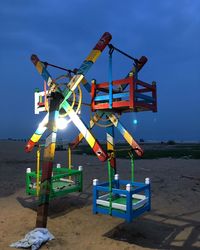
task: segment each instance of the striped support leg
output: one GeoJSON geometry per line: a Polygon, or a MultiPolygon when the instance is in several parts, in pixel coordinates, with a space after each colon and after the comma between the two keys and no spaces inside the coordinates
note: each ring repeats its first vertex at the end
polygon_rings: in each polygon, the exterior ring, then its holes
{"type": "Polygon", "coordinates": [[[47,138],[46,139],[45,147],[44,152],[44,156],[42,168],[42,175],[40,187],[39,200],[37,212],[36,225],[36,227],[46,227],[47,223],[48,209],[50,192],[51,188],[51,182],[53,163],[54,155],[55,151],[56,137],[56,132],[51,132],[47,138]]]}
{"type": "Polygon", "coordinates": [[[56,140],[57,130],[55,124],[58,117],[59,113],[56,109],[55,111],[50,111],[49,118],[48,127],[50,131],[50,133],[47,137],[45,143],[44,155],[43,157],[42,174],[40,188],[39,199],[38,208],[37,212],[36,227],[46,227],[47,223],[48,209],[50,192],[51,188],[51,182],[53,163],[55,152],[56,140]]]}
{"type": "Polygon", "coordinates": [[[53,163],[55,152],[56,141],[57,129],[56,123],[59,116],[59,105],[63,98],[61,94],[57,91],[51,94],[49,109],[49,117],[47,127],[50,132],[46,139],[45,144],[44,154],[43,158],[42,173],[40,189],[39,198],[39,202],[38,206],[36,223],[36,227],[46,227],[47,222],[48,210],[49,201],[51,186],[51,179],[52,173],[53,163]]]}

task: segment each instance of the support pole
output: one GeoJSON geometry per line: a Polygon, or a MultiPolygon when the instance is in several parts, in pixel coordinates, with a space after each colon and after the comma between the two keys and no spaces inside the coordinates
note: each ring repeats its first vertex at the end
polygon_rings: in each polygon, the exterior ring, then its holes
{"type": "Polygon", "coordinates": [[[38,205],[36,223],[36,227],[40,227],[45,228],[47,225],[47,221],[48,211],[49,201],[51,186],[51,181],[53,165],[54,154],[55,154],[56,131],[52,131],[46,139],[44,152],[44,156],[42,168],[42,173],[40,189],[39,197],[39,201],[38,205]]]}
{"type": "Polygon", "coordinates": [[[114,174],[116,174],[116,160],[114,150],[114,126],[109,126],[111,127],[107,127],[107,135],[106,133],[107,139],[107,152],[109,157],[108,160],[108,170],[109,188],[109,214],[112,215],[112,182],[114,178],[114,174]]]}
{"type": "Polygon", "coordinates": [[[72,164],[71,151],[71,147],[69,143],[68,148],[68,168],[71,169],[72,168],[72,164]]]}
{"type": "Polygon", "coordinates": [[[48,105],[47,94],[47,90],[46,81],[44,81],[44,98],[45,110],[48,111],[48,105]]]}
{"type": "Polygon", "coordinates": [[[37,166],[36,173],[37,171],[36,180],[36,193],[38,197],[39,195],[39,182],[40,172],[39,174],[40,170],[40,149],[41,149],[39,144],[37,151],[37,166]]]}
{"type": "Polygon", "coordinates": [[[111,167],[110,157],[108,160],[108,171],[109,187],[109,214],[112,215],[112,184],[114,173],[113,175],[113,170],[111,167]]]}
{"type": "Polygon", "coordinates": [[[110,164],[113,169],[115,174],[116,174],[116,159],[114,151],[114,125],[107,127],[106,130],[107,146],[107,151],[108,153],[111,152],[110,155],[110,164]]]}
{"type": "MultiPolygon", "coordinates": [[[[71,147],[69,143],[68,145],[68,167],[71,171],[72,167],[72,162],[71,151],[71,147]]],[[[69,177],[69,180],[72,180],[71,174],[69,177]]]]}
{"type": "Polygon", "coordinates": [[[48,210],[49,202],[51,187],[52,184],[51,181],[53,167],[53,163],[55,152],[56,141],[57,133],[57,129],[56,122],[58,118],[59,114],[58,108],[60,103],[62,99],[62,95],[58,92],[54,92],[50,98],[50,103],[49,118],[47,126],[49,131],[49,135],[46,137],[45,144],[43,161],[41,183],[40,188],[38,205],[36,223],[36,227],[40,227],[44,228],[47,226],[47,222],[48,210]]]}
{"type": "Polygon", "coordinates": [[[134,158],[132,150],[131,151],[130,149],[129,154],[131,161],[131,182],[134,182],[134,158]]]}
{"type": "Polygon", "coordinates": [[[109,83],[109,109],[112,109],[113,96],[112,89],[113,89],[112,82],[112,54],[113,50],[110,50],[109,53],[109,77],[108,75],[109,83]]]}
{"type": "Polygon", "coordinates": [[[134,159],[132,156],[131,161],[131,181],[134,182],[134,159]]]}

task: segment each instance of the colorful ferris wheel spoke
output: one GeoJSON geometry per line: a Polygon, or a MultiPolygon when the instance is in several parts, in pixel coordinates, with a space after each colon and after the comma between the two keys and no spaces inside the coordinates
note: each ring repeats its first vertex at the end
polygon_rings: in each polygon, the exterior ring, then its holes
{"type": "Polygon", "coordinates": [[[60,104],[60,108],[62,108],[66,109],[68,105],[65,103],[72,93],[77,86],[81,83],[84,78],[85,75],[96,61],[101,54],[102,52],[109,43],[112,37],[110,33],[106,32],[105,32],[100,39],[93,49],[87,57],[83,62],[79,68],[76,74],[76,75],[73,76],[68,85],[68,89],[67,89],[63,92],[64,98],[63,102],[60,104]]]}
{"type": "MultiPolygon", "coordinates": [[[[90,125],[90,131],[95,125],[97,121],[98,123],[98,121],[101,117],[103,114],[103,113],[100,114],[96,113],[95,114],[91,119],[89,123],[90,125]]],[[[71,146],[72,149],[78,146],[80,142],[84,139],[84,137],[82,133],[78,133],[80,134],[72,141],[71,146]]]]}
{"type": "Polygon", "coordinates": [[[32,62],[35,66],[40,75],[41,75],[46,82],[49,88],[50,87],[53,85],[54,85],[52,78],[45,66],[44,63],[41,62],[37,56],[38,55],[33,54],[31,57],[31,60],[32,62]]]}
{"type": "Polygon", "coordinates": [[[31,152],[33,148],[38,142],[46,130],[47,129],[47,125],[49,117],[49,113],[47,113],[45,117],[43,119],[38,126],[38,127],[32,136],[27,143],[25,149],[26,152],[31,152]]]}
{"type": "Polygon", "coordinates": [[[68,106],[69,111],[68,114],[70,118],[74,124],[78,129],[86,140],[96,155],[99,159],[100,161],[104,161],[107,159],[107,155],[106,153],[99,143],[97,139],[95,139],[95,138],[87,127],[84,123],[79,117],[76,113],[66,101],[66,103],[68,106]]]}
{"type": "Polygon", "coordinates": [[[53,80],[44,63],[40,61],[38,57],[36,57],[38,56],[33,54],[31,57],[31,60],[32,62],[35,66],[39,74],[40,74],[47,84],[48,88],[49,86],[48,93],[49,95],[52,92],[59,91],[57,92],[62,92],[58,86],[58,84],[53,80]]]}
{"type": "Polygon", "coordinates": [[[143,155],[143,151],[141,147],[139,145],[133,138],[131,135],[124,127],[119,121],[119,119],[113,114],[109,114],[108,112],[108,116],[110,120],[116,128],[117,128],[124,138],[133,149],[137,155],[141,157],[143,155]]]}

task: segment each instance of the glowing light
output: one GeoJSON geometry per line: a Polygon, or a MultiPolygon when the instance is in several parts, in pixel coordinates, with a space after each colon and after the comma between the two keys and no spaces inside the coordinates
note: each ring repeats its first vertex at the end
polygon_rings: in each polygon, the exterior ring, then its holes
{"type": "Polygon", "coordinates": [[[38,129],[43,130],[47,129],[46,128],[46,126],[44,126],[44,122],[41,122],[40,124],[39,122],[38,129]]]}
{"type": "Polygon", "coordinates": [[[137,125],[138,124],[138,120],[136,119],[134,119],[133,122],[134,125],[137,125]]]}
{"type": "Polygon", "coordinates": [[[64,118],[61,117],[57,119],[56,124],[57,128],[62,130],[66,128],[68,124],[67,120],[64,118]]]}
{"type": "Polygon", "coordinates": [[[39,123],[38,128],[41,129],[45,129],[48,122],[48,119],[49,115],[47,114],[43,120],[43,121],[39,123]]]}
{"type": "Polygon", "coordinates": [[[43,122],[39,123],[38,128],[41,129],[44,127],[43,123],[41,123],[43,122]]]}

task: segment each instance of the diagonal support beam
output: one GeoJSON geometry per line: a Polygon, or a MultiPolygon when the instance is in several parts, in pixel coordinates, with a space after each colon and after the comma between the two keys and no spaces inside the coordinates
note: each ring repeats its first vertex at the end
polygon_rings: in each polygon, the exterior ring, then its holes
{"type": "Polygon", "coordinates": [[[47,113],[45,117],[43,119],[34,133],[27,143],[25,149],[26,152],[31,152],[34,147],[38,142],[44,133],[47,129],[47,125],[49,117],[49,113],[47,113]]]}
{"type": "Polygon", "coordinates": [[[141,147],[139,145],[133,138],[131,135],[124,127],[119,121],[119,119],[112,113],[107,113],[107,115],[110,120],[116,128],[117,128],[124,138],[133,149],[136,153],[137,155],[141,157],[143,155],[143,151],[141,147]]]}
{"type": "Polygon", "coordinates": [[[71,107],[69,103],[66,100],[66,104],[68,105],[68,114],[74,124],[78,129],[82,135],[86,140],[92,149],[99,159],[101,161],[105,161],[107,158],[107,154],[103,149],[99,143],[97,139],[95,139],[95,138],[84,123],[83,122],[76,113],[71,107]]]}
{"type": "MultiPolygon", "coordinates": [[[[92,118],[89,123],[90,125],[90,130],[95,126],[96,122],[98,122],[103,115],[102,111],[101,113],[97,112],[92,118]]],[[[71,142],[73,143],[70,143],[72,148],[73,149],[78,146],[80,142],[84,139],[84,135],[83,137],[82,133],[78,133],[80,134],[71,142]]]]}

